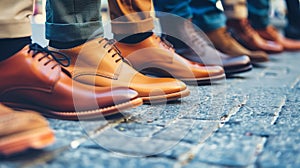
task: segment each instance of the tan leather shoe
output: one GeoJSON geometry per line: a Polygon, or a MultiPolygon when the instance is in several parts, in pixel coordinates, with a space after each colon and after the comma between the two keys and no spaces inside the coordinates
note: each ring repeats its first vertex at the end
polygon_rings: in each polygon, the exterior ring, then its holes
{"type": "Polygon", "coordinates": [[[264,39],[254,30],[250,24],[249,25],[248,19],[231,19],[227,20],[227,25],[229,30],[232,34],[233,37],[241,44],[245,47],[251,50],[261,50],[270,53],[278,53],[283,51],[283,46],[280,44],[274,41],[268,41],[264,39]]]}
{"type": "Polygon", "coordinates": [[[295,40],[287,38],[282,35],[272,26],[268,26],[264,29],[256,29],[256,30],[261,37],[267,40],[275,41],[283,46],[285,50],[293,51],[296,50],[300,50],[300,40],[295,40]]]}
{"type": "Polygon", "coordinates": [[[225,27],[221,27],[223,28],[220,28],[210,32],[207,32],[207,35],[212,42],[216,48],[222,52],[232,56],[246,55],[250,57],[252,63],[265,62],[269,60],[267,53],[266,53],[263,51],[251,51],[247,49],[237,42],[227,31],[225,27]]]}
{"type": "MultiPolygon", "coordinates": [[[[49,58],[49,53],[54,56],[52,52],[36,44],[32,44],[27,46],[11,57],[5,60],[0,62],[0,101],[9,106],[20,108],[32,109],[40,112],[45,115],[62,119],[86,119],[100,117],[117,113],[121,110],[134,107],[142,104],[142,100],[138,98],[136,92],[127,88],[96,87],[92,87],[72,80],[68,74],[61,70],[61,66],[55,61],[49,58]]],[[[59,61],[66,58],[62,58],[52,57],[59,61]]]]}
{"type": "Polygon", "coordinates": [[[7,107],[0,104],[0,154],[5,155],[10,155],[21,152],[27,149],[31,148],[36,149],[40,149],[45,147],[53,143],[55,139],[53,132],[49,127],[48,122],[41,116],[34,112],[30,111],[17,112],[7,107]]]}
{"type": "Polygon", "coordinates": [[[189,91],[185,84],[178,80],[170,78],[155,78],[146,76],[138,72],[125,62],[125,61],[120,54],[118,49],[114,45],[114,40],[109,40],[101,38],[91,40],[82,45],[69,49],[64,49],[60,50],[49,47],[50,50],[62,52],[72,57],[71,65],[65,68],[70,72],[73,79],[83,83],[98,86],[104,86],[108,87],[115,86],[125,86],[135,90],[138,92],[138,96],[142,98],[146,102],[164,102],[184,97],[189,95],[189,91]]]}
{"type": "Polygon", "coordinates": [[[206,83],[212,80],[216,80],[223,79],[225,76],[223,68],[219,66],[204,66],[201,64],[194,62],[192,62],[175,53],[172,45],[165,41],[162,41],[161,38],[155,35],[153,35],[141,42],[136,44],[127,44],[119,42],[116,44],[122,53],[123,56],[130,61],[134,68],[146,74],[162,77],[173,77],[181,80],[187,82],[191,82],[206,83]]]}

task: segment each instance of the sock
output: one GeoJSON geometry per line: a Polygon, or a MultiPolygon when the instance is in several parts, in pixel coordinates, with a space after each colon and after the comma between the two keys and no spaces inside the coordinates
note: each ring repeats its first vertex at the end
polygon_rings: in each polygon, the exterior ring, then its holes
{"type": "Polygon", "coordinates": [[[72,48],[83,44],[88,40],[80,40],[69,42],[63,42],[50,40],[49,42],[49,46],[54,48],[61,49],[65,49],[72,48]]]}
{"type": "Polygon", "coordinates": [[[131,35],[121,34],[115,34],[114,37],[116,39],[120,42],[124,43],[133,44],[138,43],[144,40],[154,34],[152,33],[154,32],[145,32],[143,33],[139,33],[131,35]]]}
{"type": "Polygon", "coordinates": [[[185,43],[179,39],[178,39],[175,37],[169,35],[163,34],[162,33],[162,37],[166,38],[166,40],[170,42],[174,47],[175,49],[188,48],[190,47],[185,43]]]}
{"type": "Polygon", "coordinates": [[[10,38],[0,39],[0,61],[2,61],[12,56],[26,46],[26,45],[31,44],[31,38],[29,35],[28,37],[16,38],[10,38]]]}

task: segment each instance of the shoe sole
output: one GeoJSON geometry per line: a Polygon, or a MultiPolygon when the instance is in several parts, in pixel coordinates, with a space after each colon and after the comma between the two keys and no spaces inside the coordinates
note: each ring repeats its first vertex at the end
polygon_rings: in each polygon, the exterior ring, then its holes
{"type": "Polygon", "coordinates": [[[0,139],[0,152],[1,154],[6,156],[14,154],[19,153],[28,149],[41,149],[53,143],[55,139],[53,133],[51,129],[47,127],[43,128],[34,129],[24,132],[22,132],[5,137],[0,139]]]}
{"type": "Polygon", "coordinates": [[[15,108],[25,109],[34,110],[41,113],[43,115],[47,117],[68,120],[86,120],[97,119],[112,115],[119,113],[124,110],[132,108],[139,106],[143,104],[143,100],[141,98],[137,98],[130,101],[112,106],[99,109],[82,111],[70,112],[61,112],[53,111],[49,109],[44,109],[46,108],[25,104],[19,104],[6,102],[2,103],[10,107],[15,108]]]}
{"type": "Polygon", "coordinates": [[[237,67],[227,67],[229,68],[224,67],[225,72],[226,76],[230,76],[241,73],[247,72],[251,70],[253,69],[251,68],[253,68],[251,64],[246,65],[248,66],[245,66],[241,67],[243,66],[237,67]]]}
{"type": "Polygon", "coordinates": [[[188,88],[185,88],[187,89],[178,92],[167,94],[157,96],[143,97],[139,97],[142,98],[144,103],[149,104],[162,103],[176,100],[180,98],[186,97],[186,96],[190,95],[190,92],[188,88]]]}
{"type": "Polygon", "coordinates": [[[211,84],[216,81],[222,80],[226,78],[226,75],[224,74],[220,74],[222,75],[210,76],[212,77],[198,78],[194,78],[188,79],[184,78],[186,79],[176,78],[178,79],[186,83],[186,84],[190,84],[194,85],[196,84],[200,85],[205,84],[211,84]]]}

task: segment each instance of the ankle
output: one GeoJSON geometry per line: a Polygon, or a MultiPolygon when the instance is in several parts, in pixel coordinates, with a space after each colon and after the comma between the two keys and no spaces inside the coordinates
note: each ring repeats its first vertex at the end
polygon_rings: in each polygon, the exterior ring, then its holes
{"type": "Polygon", "coordinates": [[[12,56],[26,46],[26,45],[31,44],[31,40],[30,36],[28,37],[16,38],[12,38],[0,39],[0,50],[1,54],[0,57],[0,61],[2,61],[12,56]]]}
{"type": "Polygon", "coordinates": [[[123,43],[132,44],[138,43],[148,38],[153,35],[153,32],[145,32],[143,33],[139,33],[131,35],[121,34],[114,34],[114,38],[119,41],[123,43]]]}
{"type": "Polygon", "coordinates": [[[70,42],[65,42],[50,40],[49,42],[49,46],[54,48],[61,49],[65,49],[72,48],[83,44],[88,40],[78,40],[70,42]]]}

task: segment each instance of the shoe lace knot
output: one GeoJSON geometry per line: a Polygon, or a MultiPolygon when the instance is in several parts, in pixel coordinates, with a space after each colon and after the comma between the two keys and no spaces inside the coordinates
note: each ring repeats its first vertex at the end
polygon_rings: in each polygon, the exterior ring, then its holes
{"type": "Polygon", "coordinates": [[[39,62],[40,61],[45,58],[48,58],[48,61],[45,63],[44,64],[45,66],[51,62],[55,60],[57,63],[52,68],[52,69],[57,66],[61,65],[65,67],[68,67],[70,65],[71,61],[70,57],[63,53],[55,51],[48,50],[48,48],[47,47],[43,47],[36,43],[34,43],[29,46],[28,54],[31,50],[32,51],[34,52],[32,56],[33,57],[34,57],[39,53],[44,53],[45,55],[40,58],[39,57],[39,62]],[[52,59],[49,58],[49,54],[52,58],[52,59]],[[58,57],[58,55],[60,56],[62,57],[58,57]]]}

